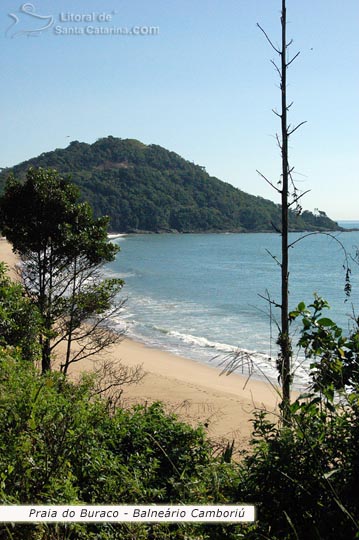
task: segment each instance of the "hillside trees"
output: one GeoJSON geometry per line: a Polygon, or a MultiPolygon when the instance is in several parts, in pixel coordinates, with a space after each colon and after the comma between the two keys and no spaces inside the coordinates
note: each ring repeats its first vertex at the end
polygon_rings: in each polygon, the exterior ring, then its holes
{"type": "Polygon", "coordinates": [[[41,330],[39,334],[43,373],[51,369],[52,353],[61,342],[66,341],[66,354],[61,366],[65,374],[70,364],[92,355],[120,338],[108,330],[103,324],[109,315],[119,311],[121,306],[115,300],[123,285],[122,279],[103,279],[99,271],[104,263],[113,260],[118,250],[116,246],[107,242],[107,232],[108,218],[104,217],[95,219],[88,203],[79,203],[79,189],[61,177],[55,170],[30,169],[23,184],[11,176],[6,185],[5,193],[0,200],[0,228],[22,260],[21,273],[27,294],[37,308],[41,318],[41,330]],[[75,352],[72,347],[77,344],[75,352]]]}
{"type": "MultiPolygon", "coordinates": [[[[45,153],[13,168],[0,171],[0,194],[3,189],[3,183],[12,171],[17,178],[24,179],[29,167],[55,168],[61,174],[71,174],[71,179],[80,189],[82,199],[90,203],[96,217],[110,215],[110,227],[113,231],[126,232],[144,230],[156,232],[174,229],[180,232],[238,231],[243,232],[273,231],[272,223],[278,226],[281,218],[279,205],[263,198],[250,195],[208,174],[204,169],[157,145],[145,145],[136,140],[107,137],[90,144],[73,141],[67,148],[45,153]]],[[[309,212],[300,216],[289,210],[289,230],[339,230],[338,225],[324,215],[314,215],[309,212]]]]}

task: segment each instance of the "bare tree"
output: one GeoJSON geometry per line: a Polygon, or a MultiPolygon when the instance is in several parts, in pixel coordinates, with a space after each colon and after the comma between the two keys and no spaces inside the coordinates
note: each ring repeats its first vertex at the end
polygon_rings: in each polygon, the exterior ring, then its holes
{"type": "Polygon", "coordinates": [[[62,342],[66,342],[66,352],[60,367],[63,373],[67,374],[70,365],[93,356],[120,342],[124,336],[124,331],[114,331],[110,324],[113,319],[121,313],[125,300],[119,300],[118,296],[123,286],[122,280],[107,278],[103,278],[102,264],[94,265],[85,257],[77,256],[71,264],[67,267],[66,271],[56,285],[54,295],[59,304],[58,315],[53,324],[53,335],[57,337],[51,340],[51,352],[55,351],[62,342]],[[65,284],[64,293],[62,290],[65,284]]]}
{"type": "Polygon", "coordinates": [[[294,167],[289,165],[289,151],[288,142],[290,137],[304,122],[300,123],[293,127],[288,122],[288,112],[293,103],[287,104],[287,72],[288,68],[300,53],[296,53],[289,61],[288,56],[288,49],[294,40],[287,41],[286,31],[287,27],[286,0],[282,0],[281,21],[281,48],[276,46],[262,27],[257,22],[258,26],[275,52],[280,56],[279,66],[274,60],[271,61],[280,78],[281,102],[281,111],[279,112],[273,109],[274,114],[279,117],[281,125],[281,134],[275,136],[281,152],[282,169],[280,182],[276,185],[261,173],[257,171],[265,181],[271,185],[281,197],[281,256],[280,266],[281,270],[281,301],[279,305],[281,312],[281,321],[278,340],[280,350],[277,364],[281,381],[282,393],[281,411],[283,421],[289,421],[292,374],[291,366],[292,360],[292,348],[289,330],[289,309],[288,305],[289,287],[289,248],[288,237],[289,225],[288,221],[289,215],[289,210],[293,205],[297,207],[297,211],[300,212],[299,199],[308,192],[299,193],[293,180],[294,167]]]}
{"type": "Polygon", "coordinates": [[[93,373],[94,377],[94,383],[92,392],[92,396],[101,395],[106,401],[109,412],[114,413],[121,402],[124,386],[138,384],[142,381],[146,374],[141,365],[129,366],[122,364],[120,360],[114,360],[106,358],[99,362],[96,360],[95,369],[93,373]]]}

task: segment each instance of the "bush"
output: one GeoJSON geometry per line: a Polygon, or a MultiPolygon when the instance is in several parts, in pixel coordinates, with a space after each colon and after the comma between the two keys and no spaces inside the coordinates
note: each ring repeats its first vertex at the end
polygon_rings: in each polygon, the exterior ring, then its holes
{"type": "MultiPolygon", "coordinates": [[[[93,380],[88,376],[78,384],[74,384],[58,373],[49,373],[41,376],[28,362],[24,362],[16,350],[3,348],[0,352],[0,504],[7,504],[182,504],[229,503],[237,482],[234,466],[215,459],[202,429],[194,429],[178,420],[174,415],[166,415],[160,404],[128,410],[118,409],[113,416],[109,415],[105,401],[92,398],[93,380]]],[[[216,538],[238,538],[238,526],[209,526],[185,524],[68,524],[42,524],[16,525],[16,538],[36,540],[97,538],[104,539],[151,538],[155,539],[216,538]]],[[[0,525],[0,539],[11,538],[6,527],[0,525]]]]}
{"type": "Polygon", "coordinates": [[[20,283],[13,283],[6,273],[7,269],[5,264],[0,261],[0,346],[9,345],[18,347],[23,352],[23,357],[31,361],[35,361],[39,356],[39,351],[38,336],[40,329],[40,317],[38,311],[27,296],[23,287],[20,283]]]}
{"type": "Polygon", "coordinates": [[[330,306],[323,300],[317,297],[308,309],[303,302],[290,314],[293,319],[301,316],[303,325],[299,342],[312,362],[310,367],[312,383],[309,393],[298,398],[291,406],[289,423],[284,426],[269,422],[265,414],[259,412],[254,422],[253,453],[247,457],[241,465],[241,480],[237,497],[257,505],[258,519],[253,538],[265,538],[273,540],[304,540],[308,539],[329,540],[346,540],[359,538],[359,457],[358,446],[359,434],[358,333],[358,328],[354,328],[349,336],[345,337],[341,328],[328,318],[323,316],[322,311],[330,306]]]}

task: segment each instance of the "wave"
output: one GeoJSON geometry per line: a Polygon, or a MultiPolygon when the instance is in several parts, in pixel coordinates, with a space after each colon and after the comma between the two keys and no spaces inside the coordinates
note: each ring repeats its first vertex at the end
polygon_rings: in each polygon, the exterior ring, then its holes
{"type": "MultiPolygon", "coordinates": [[[[183,303],[165,301],[145,296],[134,296],[130,291],[129,303],[125,303],[119,315],[112,318],[112,330],[123,333],[129,337],[143,343],[148,346],[168,351],[177,355],[224,369],[226,367],[237,366],[232,371],[248,376],[250,372],[255,378],[268,379],[276,383],[278,382],[278,374],[276,366],[276,350],[273,350],[273,355],[253,349],[245,348],[223,341],[210,339],[205,336],[175,329],[171,324],[177,322],[171,318],[164,322],[163,317],[163,312],[180,314],[183,303]],[[143,317],[144,310],[149,312],[147,317],[143,317]],[[140,315],[137,308],[140,308],[142,317],[140,315]],[[135,297],[135,303],[131,302],[135,297]]],[[[308,380],[308,370],[300,357],[294,363],[296,389],[304,388],[308,380]]],[[[254,330],[250,324],[248,330],[253,338],[254,330]]],[[[191,302],[186,302],[186,309],[194,307],[191,302]]]]}
{"type": "MultiPolygon", "coordinates": [[[[205,337],[188,334],[173,330],[169,330],[165,328],[157,326],[152,326],[153,330],[183,343],[183,348],[180,346],[175,347],[171,346],[167,346],[162,342],[160,346],[170,349],[173,353],[204,360],[206,356],[206,363],[212,363],[213,360],[220,360],[219,366],[230,365],[232,360],[238,357],[237,367],[234,372],[248,373],[252,372],[254,376],[268,378],[277,384],[278,378],[278,374],[276,364],[276,356],[272,357],[267,354],[257,351],[238,347],[225,343],[212,341],[205,337]],[[199,356],[194,353],[197,352],[203,352],[199,356]],[[241,354],[245,356],[241,361],[241,354]],[[207,354],[202,354],[207,350],[207,354]]],[[[303,388],[308,381],[308,370],[303,364],[303,359],[298,358],[294,363],[294,368],[295,388],[303,388]]]]}
{"type": "Polygon", "coordinates": [[[198,346],[217,350],[217,351],[229,353],[234,353],[237,349],[237,347],[227,344],[218,342],[214,342],[204,337],[200,337],[189,334],[184,334],[180,332],[173,330],[165,332],[170,336],[174,337],[188,344],[193,345],[198,345],[198,346]]]}
{"type": "Polygon", "coordinates": [[[111,241],[112,240],[119,239],[123,240],[127,235],[126,233],[108,233],[107,235],[107,239],[111,241]]]}
{"type": "Polygon", "coordinates": [[[195,336],[190,334],[186,334],[173,330],[169,330],[159,327],[152,327],[156,330],[171,337],[173,337],[183,342],[188,345],[193,345],[201,348],[210,349],[220,354],[224,353],[228,356],[232,355],[234,356],[240,353],[242,353],[260,361],[272,364],[274,360],[266,354],[232,345],[225,343],[211,341],[207,338],[202,336],[195,336]]]}
{"type": "MultiPolygon", "coordinates": [[[[148,346],[166,350],[172,353],[211,365],[215,362],[222,369],[237,363],[234,372],[247,375],[251,373],[254,377],[268,379],[276,383],[278,382],[278,374],[276,366],[276,358],[261,352],[238,347],[227,343],[213,341],[203,336],[198,336],[169,329],[156,325],[139,323],[132,318],[134,314],[126,311],[123,315],[113,320],[113,330],[123,332],[128,336],[143,343],[148,346]]],[[[295,381],[295,389],[300,389],[305,387],[308,380],[308,371],[299,358],[295,362],[295,381]]]]}

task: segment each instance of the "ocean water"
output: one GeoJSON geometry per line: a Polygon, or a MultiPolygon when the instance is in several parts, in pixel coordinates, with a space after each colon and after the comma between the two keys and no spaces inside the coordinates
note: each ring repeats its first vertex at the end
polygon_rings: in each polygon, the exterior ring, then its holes
{"type": "MultiPolygon", "coordinates": [[[[280,313],[261,297],[269,297],[280,304],[280,269],[275,257],[280,258],[280,236],[276,234],[194,234],[188,235],[160,234],[132,235],[115,240],[122,248],[116,260],[105,268],[108,274],[122,277],[126,281],[122,296],[127,299],[120,317],[112,322],[120,330],[125,328],[128,335],[151,346],[156,347],[215,366],[230,362],[235,352],[249,352],[255,377],[277,379],[275,367],[277,328],[280,313]]],[[[294,245],[290,252],[290,309],[294,308],[300,301],[310,304],[315,292],[330,302],[331,310],[327,314],[349,332],[352,322],[350,318],[359,306],[359,266],[350,259],[359,245],[359,232],[335,233],[335,237],[324,235],[310,235],[294,245]],[[346,257],[343,247],[348,252],[351,268],[352,295],[348,300],[344,294],[346,257]]],[[[299,355],[296,370],[296,385],[301,388],[306,385],[308,368],[299,355]]],[[[290,242],[296,242],[301,235],[293,232],[290,236],[290,242]]],[[[248,373],[248,365],[238,365],[238,371],[248,373]]],[[[294,343],[298,338],[298,329],[294,329],[294,343]]],[[[359,222],[350,222],[350,229],[359,222]]]]}

